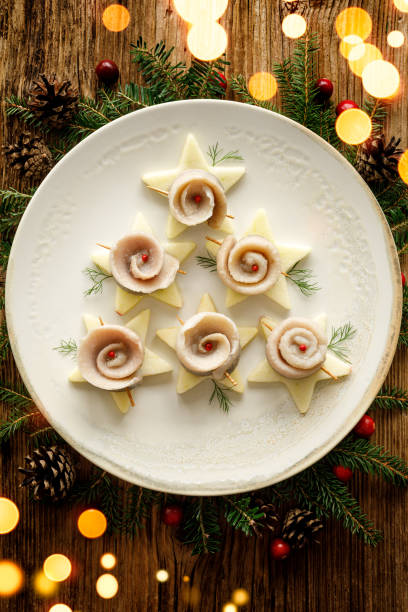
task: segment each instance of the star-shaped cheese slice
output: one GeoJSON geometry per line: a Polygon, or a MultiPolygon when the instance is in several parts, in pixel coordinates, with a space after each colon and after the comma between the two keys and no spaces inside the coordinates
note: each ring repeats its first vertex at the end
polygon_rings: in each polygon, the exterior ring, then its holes
{"type": "MultiPolygon", "coordinates": [[[[176,282],[173,282],[170,286],[165,289],[161,289],[151,293],[143,295],[130,293],[117,285],[115,300],[115,310],[120,315],[124,315],[134,307],[145,297],[150,296],[160,301],[170,305],[176,308],[182,307],[183,301],[180,291],[176,282]]],[[[185,260],[193,251],[196,247],[196,243],[192,242],[172,242],[164,245],[165,251],[176,258],[181,262],[185,260]]],[[[101,247],[91,257],[92,261],[106,274],[111,274],[110,257],[109,250],[101,247]]],[[[153,232],[142,213],[138,213],[131,229],[132,232],[142,232],[148,234],[154,235],[153,232]]],[[[109,248],[110,244],[104,245],[109,248]]]]}
{"type": "MultiPolygon", "coordinates": [[[[266,358],[249,373],[248,382],[267,383],[282,383],[286,386],[298,409],[302,414],[306,413],[310,406],[315,385],[320,381],[327,380],[333,380],[333,378],[322,369],[308,377],[301,379],[293,379],[287,378],[279,374],[271,367],[266,358]]],[[[326,355],[326,359],[322,367],[337,378],[351,374],[351,366],[338,358],[329,350],[326,355]]],[[[265,316],[261,321],[261,325],[266,341],[271,331],[269,327],[273,329],[278,323],[265,316]]],[[[327,316],[323,314],[318,316],[314,320],[326,333],[327,321],[327,316]]]]}
{"type": "MultiPolygon", "coordinates": [[[[198,169],[207,171],[217,177],[226,192],[238,181],[241,179],[245,172],[245,166],[211,166],[207,161],[194,135],[190,134],[187,137],[178,166],[172,169],[168,170],[147,173],[141,177],[143,181],[149,187],[167,192],[175,179],[182,172],[189,169],[198,169]]],[[[174,238],[189,227],[175,219],[173,215],[169,214],[167,226],[167,235],[170,239],[174,238]]],[[[226,233],[233,233],[233,227],[230,219],[226,218],[219,229],[226,233]]]]}
{"type": "MultiPolygon", "coordinates": [[[[126,324],[126,327],[138,334],[142,341],[144,346],[144,359],[140,370],[140,374],[143,378],[149,376],[157,375],[170,372],[173,370],[172,366],[165,360],[145,346],[146,337],[148,330],[150,319],[150,308],[142,311],[126,324]]],[[[121,413],[127,413],[133,402],[132,390],[128,391],[117,391],[109,392],[121,413]]],[[[84,314],[83,319],[87,332],[88,332],[103,325],[100,318],[89,314],[84,314]]],[[[79,368],[75,368],[69,376],[69,380],[74,383],[82,383],[87,382],[81,375],[79,368]]]]}
{"type": "MultiPolygon", "coordinates": [[[[211,379],[211,376],[198,376],[188,371],[180,364],[180,367],[177,384],[177,392],[180,394],[184,393],[195,387],[206,379],[211,379]]],[[[178,326],[157,330],[157,336],[161,339],[171,348],[175,351],[177,337],[179,330],[178,326]]],[[[239,393],[243,393],[244,389],[244,383],[237,367],[229,376],[238,384],[234,385],[228,378],[224,378],[222,382],[225,387],[239,393]]],[[[256,327],[238,327],[241,349],[246,347],[256,335],[258,331],[256,327]]],[[[211,298],[208,294],[204,294],[201,299],[197,313],[206,312],[217,312],[214,304],[211,298]]]]}
{"type": "MultiPolygon", "coordinates": [[[[244,236],[257,234],[265,238],[274,244],[278,250],[280,255],[283,275],[282,273],[275,285],[264,293],[270,299],[286,309],[290,309],[291,305],[287,285],[287,279],[285,275],[293,266],[310,253],[311,247],[289,245],[275,242],[270,226],[266,211],[260,208],[256,213],[252,222],[247,230],[245,231],[244,236]]],[[[230,307],[247,299],[250,296],[241,294],[227,287],[226,306],[230,307]]],[[[219,244],[206,240],[206,247],[209,253],[215,257],[219,248],[219,244]]]]}

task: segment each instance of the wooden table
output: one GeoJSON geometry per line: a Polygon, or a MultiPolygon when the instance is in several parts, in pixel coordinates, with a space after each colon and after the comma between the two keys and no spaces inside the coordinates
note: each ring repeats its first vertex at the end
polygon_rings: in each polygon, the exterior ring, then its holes
{"type": "MultiPolygon", "coordinates": [[[[25,436],[18,436],[1,455],[1,493],[16,500],[21,511],[21,522],[16,531],[0,538],[1,557],[19,560],[29,576],[53,552],[63,552],[75,561],[74,578],[61,586],[59,598],[45,602],[35,598],[30,585],[15,599],[0,601],[1,611],[44,612],[56,601],[65,602],[80,612],[156,612],[198,610],[204,612],[219,611],[230,598],[233,588],[244,587],[250,592],[251,604],[244,610],[303,612],[331,611],[398,612],[408,611],[407,499],[404,493],[373,478],[355,476],[351,488],[378,527],[383,528],[385,541],[376,549],[370,549],[334,522],[328,524],[321,538],[321,544],[295,554],[285,563],[271,562],[266,539],[250,539],[229,530],[221,553],[194,559],[160,522],[157,514],[134,541],[118,536],[106,536],[94,542],[84,540],[75,529],[73,512],[66,506],[51,508],[28,502],[26,492],[18,488],[17,465],[21,465],[27,447],[25,436]],[[118,558],[119,594],[113,601],[104,601],[97,596],[94,584],[100,572],[99,557],[105,551],[113,551],[118,558]],[[199,603],[193,608],[185,602],[189,585],[200,591],[199,603]],[[154,577],[157,568],[167,568],[171,578],[160,586],[154,577]],[[182,580],[184,574],[191,578],[188,586],[182,580]]],[[[123,0],[132,15],[129,27],[122,33],[107,32],[101,21],[102,10],[111,2],[104,0],[0,0],[0,84],[2,96],[23,92],[34,76],[43,71],[71,78],[84,94],[94,94],[97,85],[93,67],[103,58],[112,58],[120,66],[122,82],[136,79],[136,68],[130,63],[129,46],[140,34],[152,45],[162,39],[175,46],[177,58],[186,59],[186,26],[173,9],[171,0],[123,0]]],[[[310,0],[300,3],[311,30],[318,31],[323,51],[320,55],[320,74],[331,78],[334,83],[334,100],[349,98],[361,102],[361,82],[349,72],[345,61],[338,53],[338,39],[334,30],[335,16],[345,7],[356,4],[368,10],[372,17],[374,26],[371,39],[400,70],[403,81],[402,99],[391,107],[389,134],[401,135],[406,148],[408,124],[405,97],[407,77],[407,46],[394,50],[386,45],[386,33],[394,28],[408,34],[408,18],[394,9],[391,0],[361,0],[354,2],[331,0],[310,0]]],[[[228,59],[232,62],[229,73],[242,73],[248,76],[259,70],[268,70],[291,50],[294,44],[282,35],[280,25],[285,12],[279,0],[231,0],[222,22],[229,35],[228,59]]],[[[399,413],[389,414],[378,412],[376,441],[407,458],[407,417],[399,413]]],[[[393,366],[389,381],[407,388],[406,357],[400,351],[393,366]]],[[[6,121],[3,113],[3,142],[12,142],[18,126],[6,121]]],[[[3,185],[19,186],[14,175],[2,169],[3,185]]]]}

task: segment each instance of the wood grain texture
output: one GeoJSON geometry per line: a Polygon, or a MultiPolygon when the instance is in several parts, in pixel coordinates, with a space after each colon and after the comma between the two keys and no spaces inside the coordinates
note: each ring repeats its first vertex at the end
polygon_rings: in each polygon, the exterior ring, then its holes
{"type": "MultiPolygon", "coordinates": [[[[219,611],[230,598],[233,588],[244,587],[250,592],[251,603],[242,610],[258,612],[348,611],[405,612],[408,608],[408,567],[406,518],[408,507],[405,493],[373,478],[355,476],[351,488],[378,527],[383,528],[385,541],[376,549],[370,549],[335,523],[329,523],[322,536],[320,545],[298,553],[284,563],[274,563],[269,559],[267,539],[253,539],[228,531],[222,551],[214,556],[193,558],[161,523],[157,513],[135,541],[119,536],[106,536],[94,542],[84,540],[75,529],[75,513],[67,506],[51,508],[28,502],[26,494],[17,487],[16,466],[22,462],[26,449],[26,438],[18,437],[2,452],[0,493],[15,499],[21,510],[21,522],[16,531],[0,538],[0,557],[19,560],[29,577],[49,553],[62,552],[74,560],[74,576],[61,586],[58,597],[45,602],[35,598],[28,579],[27,587],[16,599],[0,601],[0,609],[5,612],[47,612],[52,602],[61,601],[82,612],[137,612],[219,611]],[[99,557],[108,550],[118,556],[119,595],[110,602],[98,598],[94,584],[100,572],[99,557]],[[160,586],[155,579],[155,571],[164,567],[170,572],[170,580],[160,586]],[[190,584],[182,583],[183,575],[191,576],[190,584]],[[191,604],[191,586],[198,603],[191,604]]],[[[140,34],[151,44],[161,39],[176,47],[176,58],[186,59],[186,26],[173,9],[171,0],[124,0],[131,14],[131,23],[123,33],[108,32],[102,24],[101,15],[110,0],[0,0],[0,88],[2,96],[25,91],[32,78],[42,70],[71,78],[85,95],[94,93],[97,85],[94,73],[95,63],[108,56],[120,65],[122,82],[136,79],[136,69],[130,62],[129,45],[140,34]]],[[[407,147],[408,107],[406,102],[407,46],[394,50],[386,45],[386,32],[398,28],[408,35],[408,15],[402,15],[393,6],[392,0],[306,0],[301,9],[312,30],[319,32],[321,43],[320,74],[332,78],[335,88],[333,100],[348,98],[361,101],[361,82],[350,73],[344,60],[338,53],[338,39],[334,29],[335,16],[346,6],[359,5],[370,12],[374,26],[371,39],[400,70],[403,82],[399,99],[392,105],[388,131],[401,137],[407,147]]],[[[285,10],[280,0],[231,0],[222,22],[229,35],[228,59],[232,62],[229,72],[249,74],[259,70],[268,70],[294,47],[292,42],[283,37],[280,26],[285,10]]],[[[376,442],[407,458],[407,416],[377,412],[376,442]]],[[[406,354],[398,353],[391,372],[390,382],[408,387],[406,354]]],[[[16,124],[5,120],[3,108],[2,142],[10,142],[17,132],[16,124]]],[[[2,184],[18,186],[15,176],[2,167],[2,184]]],[[[13,377],[13,366],[8,364],[8,374],[13,377]]]]}

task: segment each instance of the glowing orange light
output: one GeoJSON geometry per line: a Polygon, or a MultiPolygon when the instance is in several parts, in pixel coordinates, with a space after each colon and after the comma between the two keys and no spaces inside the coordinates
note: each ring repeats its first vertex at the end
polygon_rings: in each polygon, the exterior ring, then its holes
{"type": "Polygon", "coordinates": [[[249,594],[247,590],[242,588],[237,588],[239,589],[234,590],[232,594],[232,599],[235,604],[239,606],[242,606],[246,605],[249,601],[249,594]]]}
{"type": "Polygon", "coordinates": [[[33,582],[33,586],[36,593],[42,597],[46,598],[51,597],[55,594],[58,589],[58,584],[47,577],[44,572],[40,570],[34,575],[33,582]]]}
{"type": "Polygon", "coordinates": [[[169,579],[169,575],[168,571],[164,569],[161,569],[156,572],[156,579],[160,582],[165,582],[169,579]]]}
{"type": "Polygon", "coordinates": [[[187,583],[190,582],[190,577],[188,575],[184,575],[183,578],[183,582],[187,583]]]}
{"type": "Polygon", "coordinates": [[[49,609],[49,612],[72,612],[72,610],[68,605],[60,603],[58,603],[54,605],[49,609]]]}
{"type": "Polygon", "coordinates": [[[238,610],[237,606],[233,603],[231,602],[229,602],[225,604],[222,609],[222,612],[237,612],[238,610]]]}
{"type": "Polygon", "coordinates": [[[402,155],[399,160],[398,167],[399,174],[401,178],[404,182],[408,184],[408,150],[406,150],[402,155]]]}
{"type": "Polygon", "coordinates": [[[204,21],[200,24],[195,24],[190,29],[187,38],[187,42],[190,52],[198,59],[205,61],[210,61],[214,60],[224,53],[226,49],[228,41],[226,31],[218,22],[204,21]]]}
{"type": "Polygon", "coordinates": [[[118,590],[118,582],[114,575],[108,574],[102,574],[97,580],[96,585],[96,589],[99,596],[105,599],[111,599],[117,594],[118,590]]]}
{"type": "Polygon", "coordinates": [[[221,18],[227,8],[228,0],[213,0],[210,2],[207,0],[174,0],[174,6],[181,17],[186,21],[192,24],[198,24],[203,21],[211,21],[213,22],[221,18]]]}
{"type": "Polygon", "coordinates": [[[107,526],[107,522],[106,518],[104,514],[98,510],[94,509],[89,509],[82,512],[78,519],[77,525],[80,532],[83,536],[92,539],[97,538],[103,535],[106,530],[107,526]]]}
{"type": "Polygon", "coordinates": [[[347,59],[349,58],[349,55],[352,49],[358,45],[360,45],[363,43],[362,39],[358,36],[350,35],[344,38],[340,43],[339,48],[341,54],[347,59]]]}
{"type": "Polygon", "coordinates": [[[388,33],[387,39],[388,45],[395,48],[401,47],[404,43],[405,39],[404,35],[401,31],[397,30],[395,30],[388,33]]]}
{"type": "Polygon", "coordinates": [[[43,567],[44,572],[47,578],[55,582],[61,582],[67,579],[71,573],[72,568],[70,560],[64,555],[60,554],[53,554],[48,557],[44,562],[43,567]]]}
{"type": "Polygon", "coordinates": [[[361,77],[364,69],[368,64],[376,60],[382,59],[382,54],[380,50],[375,46],[369,43],[365,43],[355,46],[350,52],[348,58],[350,68],[355,75],[361,77]]]}
{"type": "Polygon", "coordinates": [[[130,19],[130,14],[127,8],[121,5],[117,4],[112,4],[105,9],[103,13],[102,18],[103,23],[107,29],[113,32],[118,32],[122,31],[128,27],[130,19]]]}
{"type": "Polygon", "coordinates": [[[19,511],[15,503],[9,499],[4,497],[0,497],[0,534],[5,534],[11,532],[17,525],[19,521],[19,511]]]}
{"type": "Polygon", "coordinates": [[[21,588],[23,584],[24,578],[23,573],[19,566],[12,561],[2,560],[0,563],[0,596],[8,597],[18,592],[21,588]]]}
{"type": "Polygon", "coordinates": [[[392,63],[382,60],[376,60],[367,65],[364,69],[362,75],[362,81],[364,89],[372,96],[378,98],[388,98],[392,96],[398,91],[400,83],[400,78],[398,70],[392,63]]]}
{"type": "Polygon", "coordinates": [[[249,80],[248,87],[249,91],[254,98],[261,101],[268,100],[275,96],[277,91],[277,82],[275,78],[271,73],[267,72],[258,72],[251,76],[249,80]]]}
{"type": "Polygon", "coordinates": [[[399,9],[402,12],[408,12],[408,0],[394,0],[394,4],[398,10],[399,9]]]}
{"type": "Polygon", "coordinates": [[[348,144],[355,145],[363,143],[370,135],[372,127],[371,120],[367,113],[359,109],[352,109],[342,112],[337,118],[335,126],[336,127],[336,131],[340,139],[348,144]]]}
{"type": "Polygon", "coordinates": [[[356,7],[351,7],[346,9],[345,9],[337,16],[336,23],[336,28],[338,36],[342,39],[350,35],[359,36],[363,41],[370,35],[372,28],[372,21],[370,15],[363,9],[356,7]]]}
{"type": "Polygon", "coordinates": [[[282,24],[282,29],[284,33],[288,38],[295,39],[301,37],[305,32],[307,28],[307,23],[303,16],[296,13],[293,13],[288,15],[283,19],[282,24]]]}
{"type": "Polygon", "coordinates": [[[106,569],[111,569],[115,567],[116,565],[116,558],[113,554],[109,553],[105,553],[100,559],[100,563],[103,568],[106,569]]]}

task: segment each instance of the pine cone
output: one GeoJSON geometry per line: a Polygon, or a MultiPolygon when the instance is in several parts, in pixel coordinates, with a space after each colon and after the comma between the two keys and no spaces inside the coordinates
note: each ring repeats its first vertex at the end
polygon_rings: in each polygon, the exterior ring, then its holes
{"type": "Polygon", "coordinates": [[[71,87],[71,81],[57,81],[54,73],[50,78],[41,73],[38,80],[35,80],[28,94],[29,98],[28,106],[40,120],[54,128],[60,128],[69,121],[77,110],[78,93],[76,89],[71,87]]]}
{"type": "Polygon", "coordinates": [[[356,168],[368,184],[377,181],[391,181],[398,177],[398,160],[403,151],[398,146],[401,140],[392,137],[387,145],[384,134],[370,138],[361,145],[356,168]]]}
{"type": "Polygon", "coordinates": [[[18,470],[26,476],[20,486],[30,486],[33,492],[33,496],[35,500],[53,501],[58,501],[66,497],[75,480],[75,469],[70,455],[64,450],[56,446],[47,448],[42,446],[33,451],[32,456],[25,456],[26,468],[18,467],[18,470]]]}
{"type": "Polygon", "coordinates": [[[264,513],[264,519],[260,519],[258,525],[252,527],[257,536],[262,536],[262,532],[260,528],[268,529],[270,534],[274,533],[280,521],[279,516],[276,511],[276,507],[271,503],[266,503],[261,499],[256,499],[255,504],[259,507],[260,511],[264,513]]]}
{"type": "Polygon", "coordinates": [[[284,7],[288,13],[292,14],[290,13],[298,12],[298,10],[303,8],[304,2],[304,0],[284,0],[283,3],[284,7]]]}
{"type": "Polygon", "coordinates": [[[295,508],[288,511],[285,517],[283,524],[281,537],[293,548],[302,549],[306,543],[313,541],[317,542],[315,534],[323,528],[322,522],[309,510],[295,508]]]}
{"type": "Polygon", "coordinates": [[[28,132],[23,132],[16,143],[3,147],[3,151],[9,166],[20,171],[20,175],[27,178],[40,179],[49,171],[52,165],[52,156],[50,151],[45,142],[39,137],[33,136],[28,132]]]}

